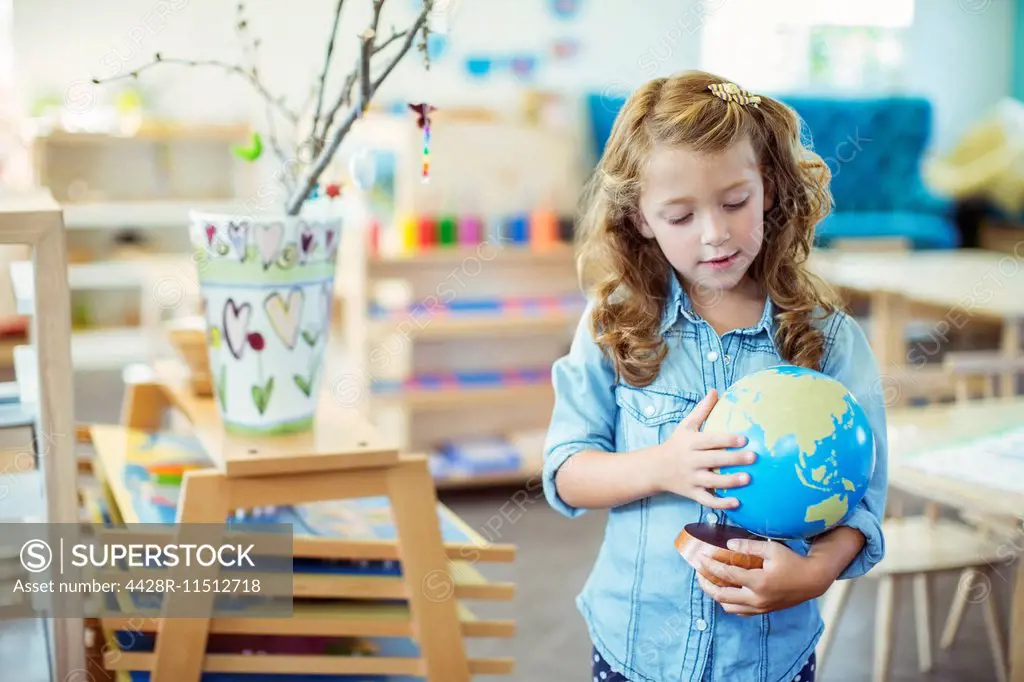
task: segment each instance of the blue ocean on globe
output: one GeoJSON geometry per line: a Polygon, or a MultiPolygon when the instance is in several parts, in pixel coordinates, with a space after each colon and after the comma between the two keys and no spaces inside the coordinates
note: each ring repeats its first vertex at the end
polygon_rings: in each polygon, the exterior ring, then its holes
{"type": "Polygon", "coordinates": [[[730,522],[763,537],[784,540],[807,539],[841,524],[862,500],[875,466],[875,445],[873,433],[863,408],[842,383],[818,371],[784,364],[748,375],[721,394],[702,430],[743,435],[749,440],[742,449],[757,452],[757,461],[751,465],[723,468],[720,473],[749,472],[751,481],[742,487],[716,491],[717,495],[738,498],[740,507],[725,512],[730,522]]]}

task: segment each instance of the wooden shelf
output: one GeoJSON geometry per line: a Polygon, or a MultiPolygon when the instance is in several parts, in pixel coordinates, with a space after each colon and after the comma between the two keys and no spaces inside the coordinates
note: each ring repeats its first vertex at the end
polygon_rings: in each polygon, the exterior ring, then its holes
{"type": "MultiPolygon", "coordinates": [[[[280,635],[336,637],[356,636],[373,637],[411,637],[415,635],[412,615],[407,604],[399,603],[301,601],[296,603],[291,618],[245,618],[215,617],[211,623],[210,634],[280,635]]],[[[462,633],[466,637],[514,637],[516,630],[515,622],[510,620],[479,620],[464,603],[459,603],[458,608],[462,633]]],[[[156,633],[159,613],[140,610],[130,618],[121,615],[102,618],[103,626],[110,630],[133,629],[145,633],[156,633]]]]}
{"type": "Polygon", "coordinates": [[[397,405],[418,411],[443,410],[500,403],[505,403],[549,400],[553,399],[553,390],[550,384],[531,384],[476,388],[412,389],[403,390],[394,394],[387,393],[375,394],[374,401],[381,406],[397,405]]]}
{"type": "MultiPolygon", "coordinates": [[[[300,669],[304,674],[339,675],[374,675],[393,674],[420,677],[425,677],[428,673],[426,662],[419,658],[363,656],[289,656],[281,655],[265,656],[210,654],[205,656],[202,671],[206,673],[233,673],[288,674],[300,669]]],[[[108,669],[124,671],[152,669],[155,659],[155,654],[125,652],[114,646],[105,654],[105,664],[108,669]]],[[[509,675],[514,671],[514,661],[508,658],[496,659],[479,659],[469,658],[468,662],[470,675],[490,674],[497,675],[509,675]]]]}
{"type": "Polygon", "coordinates": [[[393,333],[401,326],[402,333],[416,339],[431,340],[462,338],[500,334],[504,336],[511,335],[534,335],[571,329],[578,321],[580,312],[557,311],[532,314],[510,313],[477,315],[473,316],[465,314],[429,317],[423,326],[407,324],[410,317],[380,318],[372,320],[371,336],[378,338],[393,333]]]}
{"type": "Polygon", "coordinates": [[[411,266],[452,266],[460,264],[467,259],[476,259],[488,263],[498,262],[507,264],[526,263],[542,264],[546,263],[561,264],[574,261],[575,251],[572,245],[558,243],[545,248],[533,248],[526,244],[490,242],[485,242],[478,245],[470,246],[454,245],[445,247],[441,246],[405,254],[387,255],[369,259],[368,266],[375,272],[393,271],[400,272],[411,266]]]}
{"type": "MultiPolygon", "coordinates": [[[[68,268],[68,285],[70,290],[85,290],[96,291],[105,290],[120,291],[140,288],[149,283],[156,283],[162,278],[173,278],[181,283],[182,293],[198,294],[196,267],[189,257],[172,255],[155,255],[151,257],[70,264],[68,268]]],[[[33,265],[30,261],[14,261],[10,265],[12,283],[19,314],[30,315],[35,301],[33,265]]]]}
{"type": "Polygon", "coordinates": [[[533,480],[539,481],[540,464],[535,464],[528,466],[519,471],[498,473],[489,473],[469,475],[458,475],[435,478],[435,482],[438,490],[455,490],[513,486],[524,485],[533,480]]]}
{"type": "Polygon", "coordinates": [[[47,143],[52,142],[67,144],[91,144],[108,142],[157,141],[220,140],[227,142],[244,142],[250,133],[249,125],[242,124],[159,123],[159,122],[143,123],[139,129],[129,134],[123,134],[117,131],[101,132],[71,131],[57,129],[35,138],[37,142],[47,143]]]}
{"type": "Polygon", "coordinates": [[[72,360],[75,371],[108,371],[119,370],[131,363],[145,361],[154,350],[142,329],[136,327],[111,327],[74,331],[72,335],[72,360]]]}
{"type": "MultiPolygon", "coordinates": [[[[342,408],[331,396],[329,390],[321,393],[320,407],[314,430],[310,432],[276,437],[272,439],[229,434],[224,429],[213,397],[197,397],[191,390],[187,374],[178,362],[159,362],[155,367],[157,377],[172,405],[184,414],[204,449],[228,476],[256,476],[271,475],[286,470],[290,473],[345,470],[398,461],[398,452],[393,443],[378,434],[353,411],[342,408]]],[[[123,452],[127,446],[122,437],[120,447],[123,452]]],[[[116,443],[110,443],[110,447],[118,447],[116,443]]],[[[112,434],[106,434],[111,438],[118,438],[112,434]]]]}
{"type": "Polygon", "coordinates": [[[200,210],[214,212],[236,213],[244,208],[244,198],[232,199],[135,201],[85,202],[81,203],[67,202],[63,204],[65,227],[70,230],[81,229],[100,229],[121,228],[154,229],[172,228],[186,230],[189,223],[189,210],[200,210]]]}
{"type": "MultiPolygon", "coordinates": [[[[324,559],[396,559],[401,567],[382,567],[383,573],[352,573],[340,566],[328,573],[297,563],[289,584],[298,603],[291,617],[268,617],[262,610],[215,613],[195,621],[202,623],[201,638],[177,620],[162,620],[149,603],[151,619],[126,599],[101,614],[96,629],[112,645],[117,631],[141,620],[150,622],[149,631],[159,633],[153,650],[103,648],[103,667],[115,671],[150,671],[158,679],[165,669],[173,672],[167,679],[195,678],[202,672],[422,675],[433,682],[468,681],[471,674],[509,674],[515,669],[512,658],[468,658],[461,637],[512,637],[516,626],[509,620],[478,620],[460,600],[513,600],[515,584],[488,581],[477,568],[481,561],[513,561],[514,547],[489,543],[438,502],[422,456],[380,457],[356,466],[324,456],[311,468],[308,442],[289,436],[261,438],[265,451],[281,451],[277,468],[228,472],[237,443],[202,438],[202,432],[216,428],[203,400],[183,395],[174,380],[177,364],[157,365],[152,376],[130,386],[123,413],[126,425],[94,425],[90,430],[96,453],[96,472],[108,500],[110,521],[133,523],[153,515],[143,510],[145,492],[134,491],[146,429],[157,428],[170,408],[183,411],[202,448],[185,447],[180,462],[193,461],[202,469],[185,474],[174,518],[210,523],[231,516],[233,509],[264,505],[285,506],[388,495],[390,520],[374,505],[365,518],[371,528],[353,527],[339,509],[310,510],[310,515],[296,514],[294,542],[290,546],[294,557],[324,559]],[[204,651],[210,634],[353,637],[378,649],[347,655],[295,655],[268,650],[266,657],[204,651]],[[430,599],[436,577],[446,597],[430,599]],[[194,671],[181,674],[183,659],[194,671]]],[[[338,425],[338,410],[326,410],[319,415],[328,424],[313,436],[331,437],[335,453],[344,453],[360,424],[338,425]]],[[[104,518],[101,506],[90,504],[93,518],[104,518]]],[[[164,606],[178,596],[163,596],[164,606]]]]}
{"type": "MultiPolygon", "coordinates": [[[[489,240],[477,244],[437,245],[402,254],[391,251],[393,234],[381,236],[386,249],[368,256],[368,230],[352,229],[339,255],[345,274],[337,290],[344,299],[344,347],[356,367],[387,367],[387,382],[371,383],[359,396],[360,409],[374,416],[400,439],[400,447],[413,451],[426,443],[501,434],[510,430],[539,428],[549,416],[553,395],[549,365],[566,351],[586,303],[577,285],[575,244],[559,241],[541,247],[524,242],[489,240]],[[510,369],[522,369],[521,375],[502,383],[478,370],[498,363],[510,369]]],[[[472,467],[436,469],[435,487],[442,490],[523,485],[536,477],[539,464],[531,461],[521,470],[471,474],[472,467]]]]}

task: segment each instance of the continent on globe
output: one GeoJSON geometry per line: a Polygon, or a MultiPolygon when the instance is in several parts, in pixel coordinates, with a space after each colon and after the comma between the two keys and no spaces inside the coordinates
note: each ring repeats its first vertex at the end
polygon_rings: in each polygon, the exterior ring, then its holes
{"type": "Polygon", "coordinates": [[[744,435],[748,442],[742,449],[757,452],[757,460],[751,465],[723,468],[722,473],[749,472],[750,484],[718,493],[738,498],[739,508],[724,512],[731,522],[764,537],[783,539],[810,538],[839,524],[864,497],[874,466],[874,438],[864,410],[842,383],[818,371],[784,364],[743,377],[722,394],[704,424],[703,431],[744,435]]]}

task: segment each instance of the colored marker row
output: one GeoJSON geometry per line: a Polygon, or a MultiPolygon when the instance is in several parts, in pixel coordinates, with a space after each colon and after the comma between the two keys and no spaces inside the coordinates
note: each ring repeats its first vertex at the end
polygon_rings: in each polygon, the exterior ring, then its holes
{"type": "MultiPolygon", "coordinates": [[[[563,217],[550,210],[539,210],[529,213],[518,213],[486,220],[476,215],[405,215],[391,228],[397,231],[386,238],[391,247],[402,253],[413,253],[440,247],[473,246],[488,241],[519,244],[533,248],[541,249],[555,244],[573,241],[574,223],[571,217],[563,217]]],[[[381,232],[384,228],[375,220],[371,225],[370,244],[371,254],[379,253],[383,236],[381,232]]]]}

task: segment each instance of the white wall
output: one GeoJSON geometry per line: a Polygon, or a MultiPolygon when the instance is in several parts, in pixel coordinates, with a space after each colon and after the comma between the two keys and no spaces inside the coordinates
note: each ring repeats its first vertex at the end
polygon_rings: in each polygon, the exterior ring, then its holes
{"type": "MultiPolygon", "coordinates": [[[[697,0],[582,0],[582,12],[574,22],[557,19],[548,9],[550,0],[435,0],[448,20],[451,42],[448,54],[426,74],[416,54],[398,68],[381,93],[382,99],[427,100],[441,105],[482,103],[516,107],[521,89],[511,75],[497,76],[480,85],[466,80],[461,62],[468,53],[528,50],[542,54],[556,36],[577,37],[583,49],[578,59],[565,63],[551,62],[540,70],[535,85],[576,93],[592,90],[624,91],[652,76],[699,65],[701,5],[697,0]]],[[[81,81],[127,71],[149,60],[155,50],[170,55],[237,60],[233,28],[235,0],[15,0],[16,67],[23,93],[50,93],[82,103],[95,94],[81,81]]],[[[908,88],[933,98],[937,111],[935,143],[942,147],[1010,90],[1014,3],[1009,0],[916,0],[915,24],[908,32],[908,88]],[[973,15],[963,6],[984,8],[973,15]]],[[[252,29],[264,39],[263,72],[270,87],[297,102],[306,94],[321,61],[333,0],[249,0],[252,29]]],[[[261,123],[263,108],[239,80],[225,79],[219,71],[168,67],[147,73],[141,84],[152,93],[151,105],[163,115],[194,119],[227,120],[250,116],[261,123]]],[[[370,0],[347,0],[343,35],[350,36],[365,25],[370,0]]],[[[388,0],[383,26],[404,25],[413,14],[416,0],[388,0]]],[[[337,64],[352,64],[355,43],[347,39],[337,64]]],[[[711,9],[728,0],[710,0],[711,9]]],[[[336,69],[339,78],[347,69],[336,69]]]]}
{"type": "Polygon", "coordinates": [[[950,145],[974,121],[989,112],[998,101],[1011,93],[1013,49],[1013,29],[1016,13],[1013,0],[916,0],[915,24],[908,32],[908,87],[932,99],[935,109],[934,145],[940,148],[950,145]]]}
{"type": "MultiPolygon", "coordinates": [[[[619,81],[634,84],[650,73],[638,65],[642,56],[665,39],[674,64],[693,66],[697,55],[696,35],[670,24],[696,24],[689,0],[656,0],[640,11],[632,0],[589,0],[575,21],[559,20],[548,9],[548,0],[437,0],[436,7],[452,11],[438,14],[448,19],[451,42],[448,53],[426,73],[417,53],[397,68],[381,93],[382,97],[445,104],[515,102],[516,80],[510,75],[497,76],[480,85],[467,81],[462,66],[464,56],[479,51],[489,53],[525,51],[543,53],[557,36],[577,37],[583,46],[579,58],[569,62],[551,62],[539,70],[536,85],[578,92],[619,81]]],[[[145,3],[123,0],[15,0],[16,65],[26,91],[62,93],[78,81],[128,71],[151,58],[153,53],[235,61],[238,55],[233,30],[235,0],[149,0],[145,3]]],[[[287,93],[293,102],[301,101],[321,63],[334,0],[249,0],[253,32],[264,37],[264,77],[274,90],[287,93]]],[[[153,91],[153,105],[169,116],[229,119],[253,110],[244,85],[226,81],[220,73],[168,67],[149,72],[143,83],[153,91]]],[[[337,64],[352,65],[355,56],[353,35],[365,27],[370,0],[348,0],[344,14],[345,51],[340,54],[337,64]]],[[[382,27],[404,26],[413,15],[416,0],[388,0],[382,27]]],[[[80,83],[70,97],[86,97],[85,86],[80,83]]]]}

